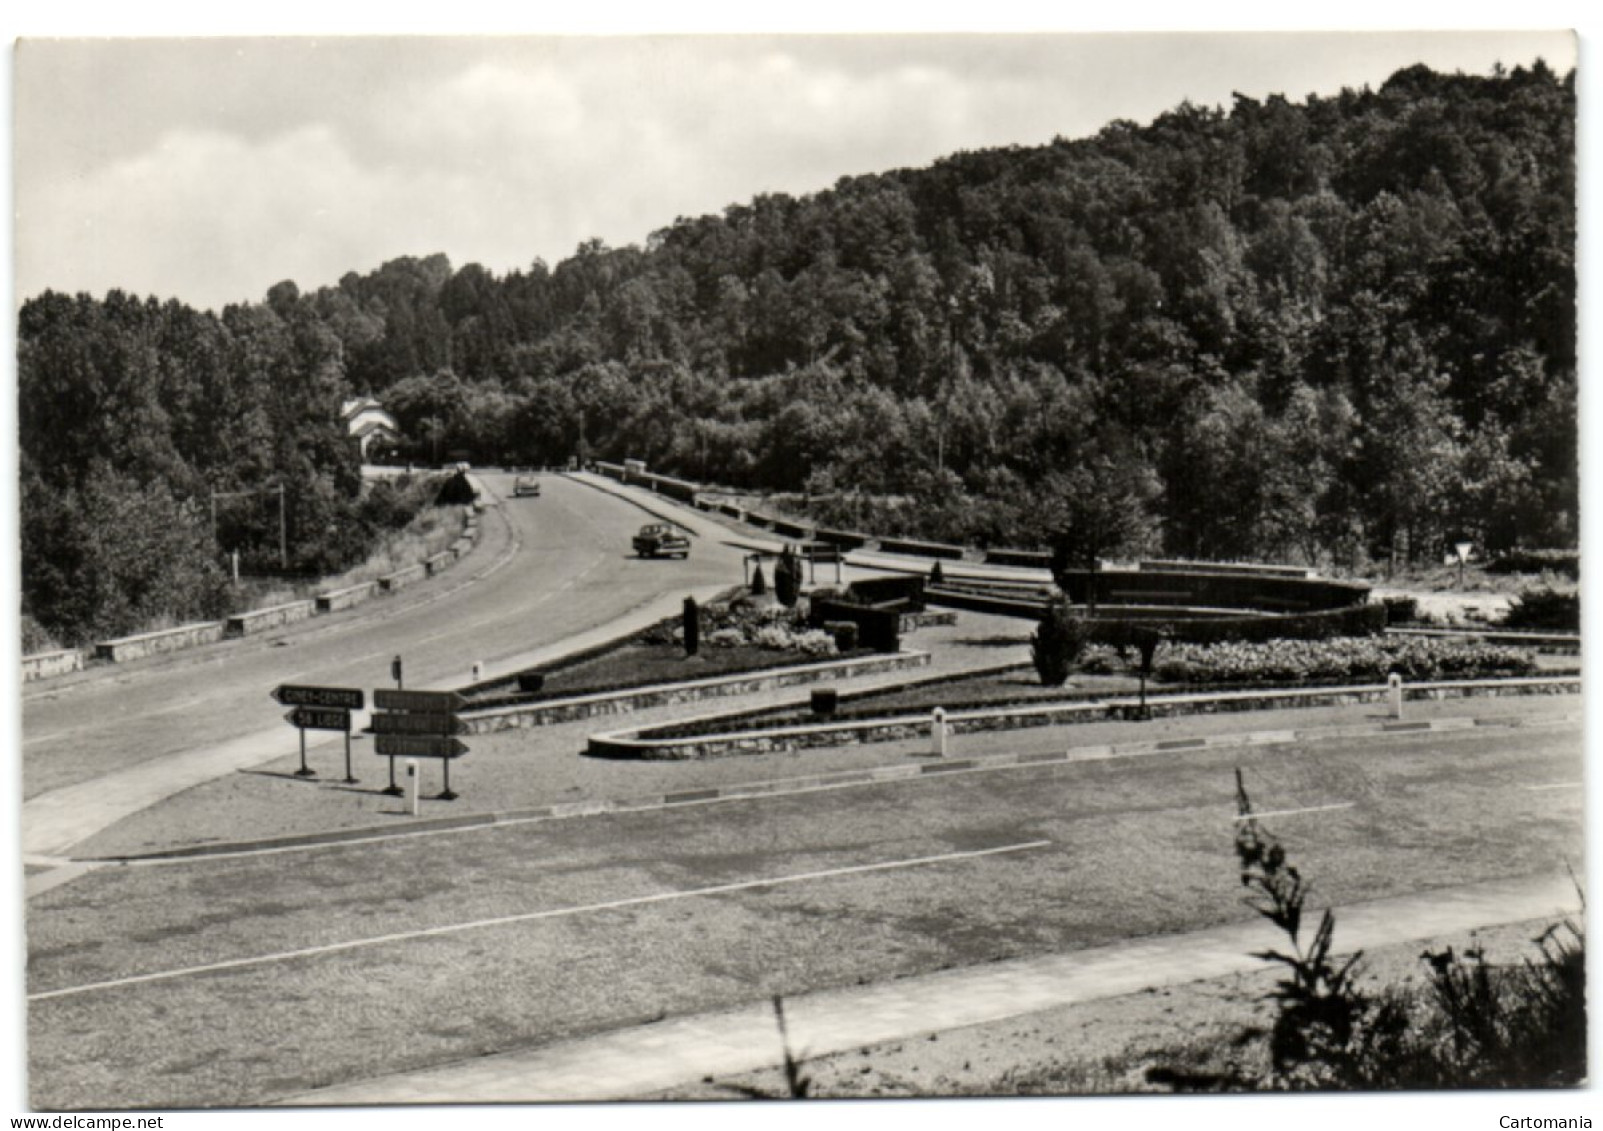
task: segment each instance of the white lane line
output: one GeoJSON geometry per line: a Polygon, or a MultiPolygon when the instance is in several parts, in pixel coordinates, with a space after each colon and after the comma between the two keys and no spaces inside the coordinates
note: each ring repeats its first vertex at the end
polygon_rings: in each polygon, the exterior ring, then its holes
{"type": "Polygon", "coordinates": [[[413,930],[257,956],[145,974],[30,994],[28,1001],[41,1001],[118,987],[173,979],[190,975],[255,966],[299,958],[511,924],[572,916],[594,912],[829,878],[1018,852],[1049,846],[1053,842],[1040,840],[991,848],[830,869],[622,899],[572,907],[552,909],[413,930]]]}
{"type": "Polygon", "coordinates": [[[1572,782],[1565,782],[1536,785],[1528,785],[1521,788],[1529,791],[1542,791],[1549,790],[1581,788],[1585,783],[1578,781],[1572,782]]]}
{"type": "Polygon", "coordinates": [[[1245,815],[1238,815],[1232,819],[1237,823],[1252,819],[1265,818],[1344,810],[1354,807],[1355,802],[1341,803],[1310,807],[1273,811],[1257,812],[1245,815]]]}

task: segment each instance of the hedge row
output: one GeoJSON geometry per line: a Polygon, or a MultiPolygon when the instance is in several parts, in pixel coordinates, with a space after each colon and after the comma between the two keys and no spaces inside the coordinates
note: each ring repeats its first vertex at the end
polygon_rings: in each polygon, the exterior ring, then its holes
{"type": "MultiPolygon", "coordinates": [[[[1387,625],[1387,608],[1379,603],[1303,614],[1273,614],[1254,616],[1183,619],[1162,622],[1161,627],[1169,641],[1203,645],[1235,642],[1258,643],[1276,640],[1315,641],[1346,637],[1364,637],[1383,633],[1387,625]]],[[[1092,621],[1091,640],[1124,648],[1133,646],[1136,628],[1148,631],[1155,627],[1151,619],[1142,617],[1138,625],[1134,619],[1105,620],[1099,618],[1092,621]]]]}
{"type": "Polygon", "coordinates": [[[892,602],[903,603],[906,607],[905,611],[918,611],[926,607],[924,598],[926,577],[916,574],[859,579],[848,586],[843,599],[850,602],[866,605],[880,605],[892,602]]]}
{"type": "Polygon", "coordinates": [[[1221,608],[1249,608],[1274,612],[1311,611],[1360,605],[1368,599],[1368,587],[1360,584],[1321,579],[1184,572],[1062,570],[1056,574],[1057,582],[1075,604],[1087,604],[1094,587],[1098,604],[1182,605],[1221,608]]]}
{"type": "Polygon", "coordinates": [[[1242,576],[1279,576],[1297,578],[1308,578],[1310,571],[1305,567],[1251,563],[1201,562],[1182,560],[1142,560],[1137,563],[1142,572],[1191,573],[1242,576]]]}
{"type": "MultiPolygon", "coordinates": [[[[1166,681],[1196,685],[1216,684],[1295,683],[1326,681],[1382,682],[1394,671],[1408,681],[1527,676],[1536,672],[1535,660],[1528,651],[1478,642],[1408,637],[1371,637],[1316,641],[1272,641],[1267,643],[1169,644],[1160,647],[1154,667],[1157,676],[1166,681]]],[[[1094,671],[1106,658],[1092,656],[1082,666],[1094,671]]]]}
{"type": "Polygon", "coordinates": [[[1580,556],[1579,549],[1537,549],[1512,551],[1498,556],[1485,565],[1487,572],[1500,574],[1515,573],[1539,573],[1546,571],[1564,574],[1572,578],[1579,578],[1580,556]]]}
{"type": "Polygon", "coordinates": [[[814,627],[822,629],[826,623],[852,622],[857,626],[859,645],[885,654],[900,651],[900,611],[894,608],[877,608],[844,600],[821,597],[816,593],[811,597],[809,619],[814,627]]]}
{"type": "Polygon", "coordinates": [[[1580,595],[1544,588],[1528,590],[1512,601],[1503,622],[1504,628],[1564,632],[1580,632],[1581,625],[1580,595]]]}

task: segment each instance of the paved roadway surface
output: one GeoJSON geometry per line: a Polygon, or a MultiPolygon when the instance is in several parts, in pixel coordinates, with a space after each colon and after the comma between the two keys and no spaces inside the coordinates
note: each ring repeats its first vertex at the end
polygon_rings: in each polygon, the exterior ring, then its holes
{"type": "Polygon", "coordinates": [[[661,597],[739,582],[741,552],[708,538],[699,539],[689,559],[642,561],[631,556],[629,537],[649,516],[626,501],[556,476],[545,476],[542,498],[511,499],[509,476],[488,472],[480,480],[504,502],[486,511],[480,544],[469,557],[434,579],[349,611],[264,635],[31,685],[23,696],[23,841],[25,854],[61,854],[88,835],[178,789],[295,750],[295,733],[268,692],[282,682],[372,688],[390,686],[390,658],[402,654],[409,688],[466,683],[473,662],[484,661],[492,673],[551,643],[596,628],[661,597]]]}
{"type": "MultiPolygon", "coordinates": [[[[555,822],[456,832],[379,844],[103,869],[29,902],[32,1101],[43,1108],[247,1104],[762,1001],[770,995],[854,987],[1245,922],[1232,852],[1234,766],[1243,766],[1260,812],[1317,887],[1318,900],[1341,904],[1530,878],[1545,885],[1581,856],[1583,807],[1579,725],[1574,721],[1507,734],[1473,730],[1044,766],[555,822]]],[[[939,1025],[914,1011],[899,1024],[916,1032],[939,1025]]]]}

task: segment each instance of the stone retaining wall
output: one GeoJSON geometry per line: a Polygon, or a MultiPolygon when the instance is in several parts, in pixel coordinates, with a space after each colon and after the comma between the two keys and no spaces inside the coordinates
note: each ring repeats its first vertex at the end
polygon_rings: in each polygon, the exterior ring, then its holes
{"type": "Polygon", "coordinates": [[[315,598],[317,612],[324,613],[339,611],[363,603],[375,594],[376,584],[370,582],[318,594],[315,598]]]}
{"type": "Polygon", "coordinates": [[[316,614],[316,601],[304,600],[233,614],[226,619],[228,636],[244,636],[307,619],[316,614]]]}
{"type": "Polygon", "coordinates": [[[408,585],[425,578],[429,572],[423,563],[419,563],[379,578],[378,583],[381,590],[385,592],[393,592],[408,585]]]}
{"type": "Polygon", "coordinates": [[[82,670],[85,663],[84,651],[77,649],[64,649],[29,655],[22,658],[22,673],[24,682],[67,674],[82,670]]]}
{"type": "Polygon", "coordinates": [[[422,578],[435,575],[470,551],[479,532],[475,516],[483,510],[482,503],[463,507],[464,521],[463,534],[448,550],[372,582],[319,593],[315,598],[232,614],[223,621],[196,624],[95,643],[91,656],[83,650],[60,650],[22,657],[23,682],[53,677],[83,670],[88,660],[116,663],[209,643],[224,638],[246,636],[360,604],[380,592],[392,592],[422,578]]]}
{"type": "Polygon", "coordinates": [[[224,621],[194,623],[170,629],[99,642],[94,645],[96,659],[117,662],[125,661],[215,642],[223,639],[227,627],[224,621]]]}
{"type": "Polygon", "coordinates": [[[610,716],[657,706],[731,696],[877,672],[903,670],[929,665],[929,653],[909,651],[891,655],[877,655],[763,670],[671,684],[664,684],[523,704],[480,712],[462,711],[457,714],[466,734],[482,734],[514,729],[526,729],[582,719],[610,716]]]}

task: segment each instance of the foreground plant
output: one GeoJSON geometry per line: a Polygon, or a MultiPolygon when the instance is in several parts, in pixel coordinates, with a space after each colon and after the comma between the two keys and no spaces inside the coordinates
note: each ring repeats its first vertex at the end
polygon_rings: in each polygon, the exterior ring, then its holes
{"type": "Polygon", "coordinates": [[[1367,993],[1359,984],[1361,951],[1339,962],[1334,953],[1335,916],[1327,908],[1306,945],[1302,933],[1310,888],[1277,839],[1260,825],[1238,768],[1235,850],[1248,904],[1285,934],[1290,949],[1257,951],[1254,956],[1285,969],[1268,997],[1279,1007],[1268,1033],[1268,1071],[1210,1077],[1160,1068],[1148,1072],[1149,1081],[1172,1086],[1277,1089],[1358,1089],[1576,1086],[1584,1081],[1586,1068],[1584,934],[1572,920],[1553,925],[1534,940],[1538,953],[1516,966],[1493,966],[1478,946],[1456,954],[1451,947],[1422,954],[1431,978],[1424,994],[1389,988],[1367,993]]]}

